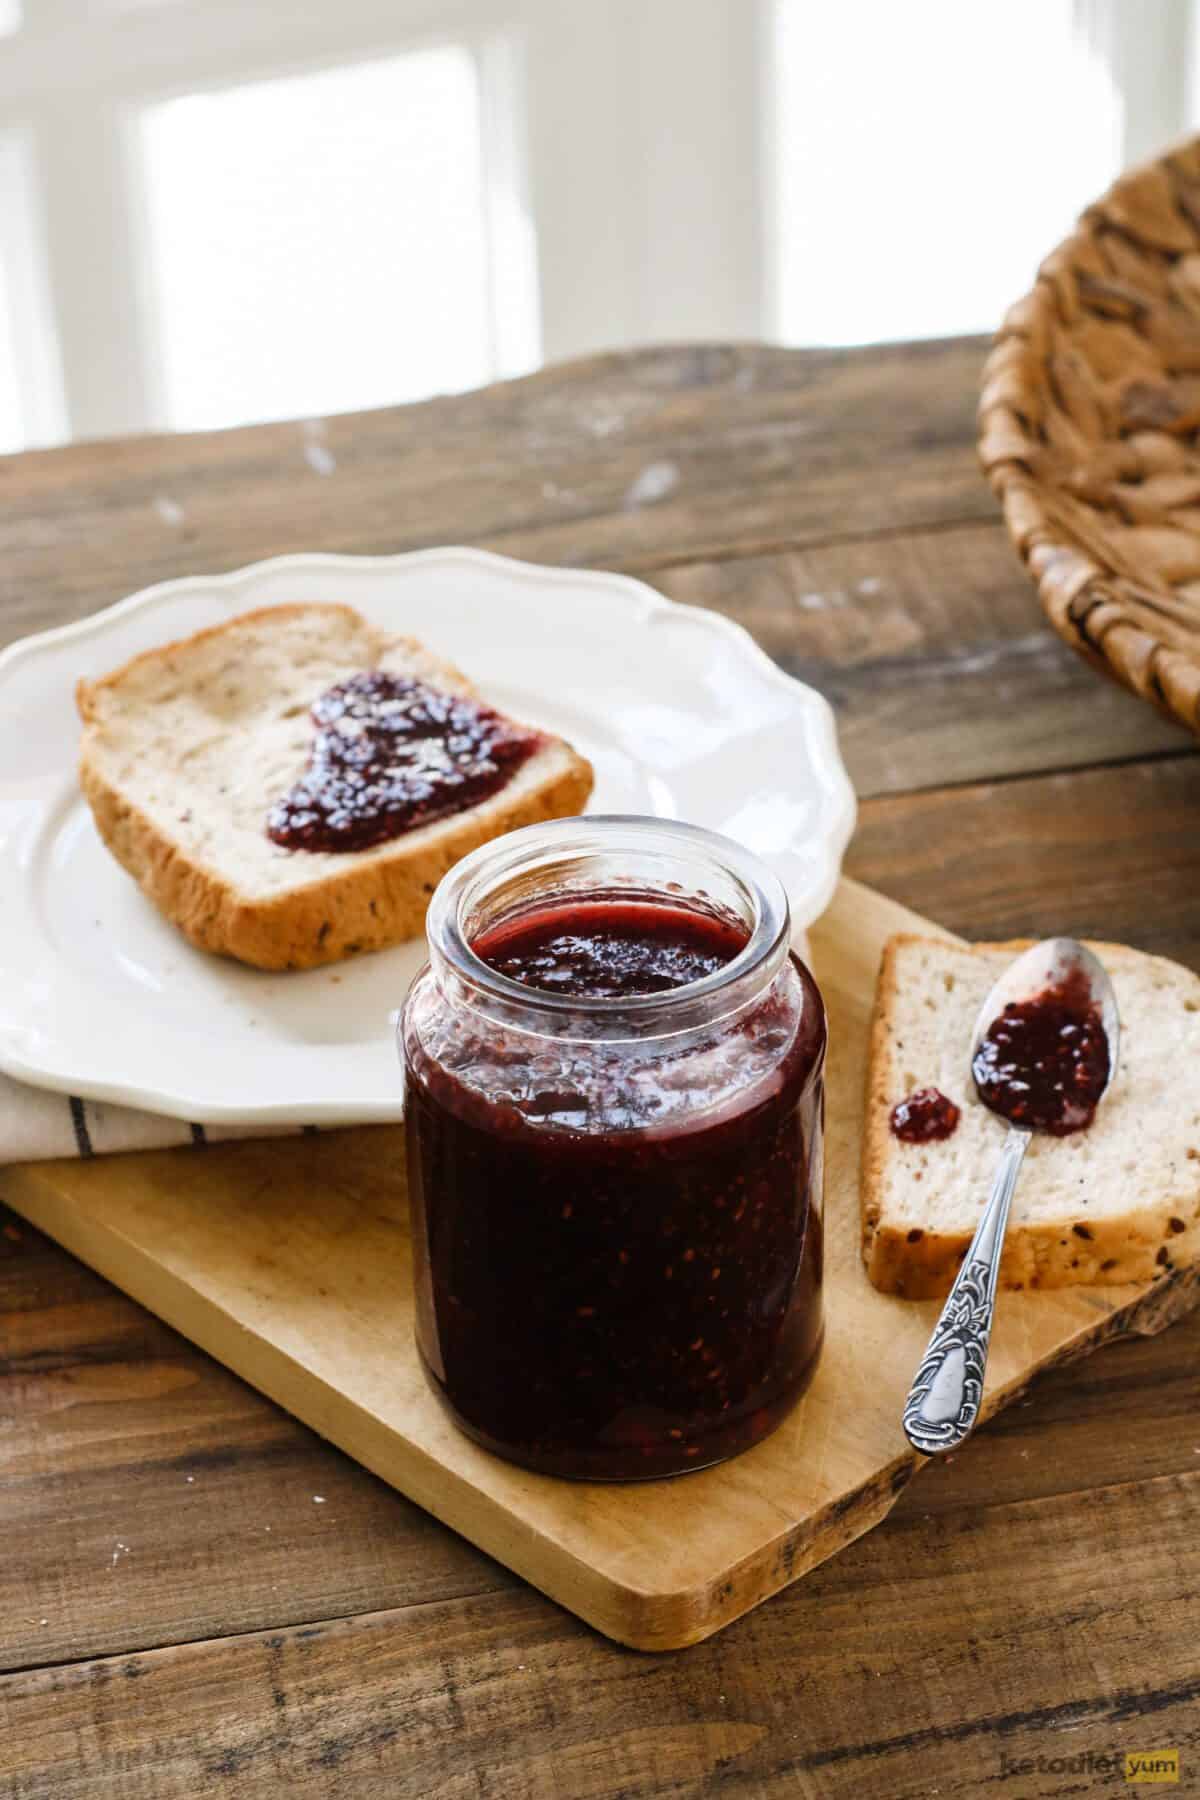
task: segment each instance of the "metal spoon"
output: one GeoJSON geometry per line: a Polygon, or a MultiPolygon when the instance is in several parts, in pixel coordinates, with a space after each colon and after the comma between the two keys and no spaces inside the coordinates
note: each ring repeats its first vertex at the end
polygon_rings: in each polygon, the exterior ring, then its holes
{"type": "MultiPolygon", "coordinates": [[[[981,1402],[1002,1248],[1012,1197],[1032,1129],[1010,1123],[989,1199],[916,1374],[903,1411],[903,1428],[912,1446],[928,1455],[956,1449],[974,1427],[981,1402]]],[[[1085,978],[1108,1040],[1109,1071],[1101,1099],[1111,1085],[1118,1064],[1120,1029],[1116,1002],[1109,977],[1098,959],[1075,939],[1060,937],[1043,941],[1022,954],[1000,975],[978,1014],[970,1049],[971,1064],[982,1040],[1006,1005],[1027,1001],[1079,971],[1085,978]]]]}

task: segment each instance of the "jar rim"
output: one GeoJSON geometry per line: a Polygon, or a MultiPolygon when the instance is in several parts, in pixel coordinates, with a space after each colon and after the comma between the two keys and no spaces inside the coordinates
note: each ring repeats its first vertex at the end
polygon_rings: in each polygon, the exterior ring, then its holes
{"type": "Polygon", "coordinates": [[[442,959],[475,997],[499,1006],[512,1023],[514,1013],[543,1020],[586,1019],[591,1032],[617,1027],[675,1031],[739,1008],[770,984],[786,956],[790,941],[790,911],[783,883],[760,857],[722,834],[680,821],[635,814],[595,814],[549,821],[520,828],[467,854],[440,880],[427,912],[427,931],[432,961],[442,959]],[[726,965],[684,986],[634,997],[566,995],[532,987],[498,972],[475,953],[464,928],[466,918],[485,893],[544,865],[548,871],[574,856],[628,850],[631,854],[665,847],[720,870],[739,887],[753,909],[748,940],[726,965]]]}

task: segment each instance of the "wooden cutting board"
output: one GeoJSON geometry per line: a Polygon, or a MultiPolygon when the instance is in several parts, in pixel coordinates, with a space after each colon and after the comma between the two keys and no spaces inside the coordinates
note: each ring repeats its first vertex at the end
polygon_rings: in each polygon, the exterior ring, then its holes
{"type": "MultiPolygon", "coordinates": [[[[627,1486],[564,1483],[514,1469],[476,1448],[446,1421],[423,1383],[412,1344],[408,1220],[400,1130],[378,1128],[96,1159],[15,1166],[0,1172],[0,1194],[9,1205],[346,1452],[603,1632],[638,1649],[664,1650],[699,1641],[800,1576],[881,1520],[923,1459],[910,1450],[899,1427],[902,1399],[939,1308],[880,1295],[865,1281],[858,1250],[857,1178],[866,1033],[881,945],[897,929],[938,930],[868,889],[846,881],[811,937],[813,961],[831,1013],[827,1167],[827,1343],[817,1377],[798,1409],[768,1441],[727,1465],[678,1479],[627,1486]]],[[[1146,1286],[1003,1295],[993,1338],[984,1411],[989,1414],[1021,1392],[1037,1371],[1124,1333],[1155,1333],[1200,1300],[1196,1271],[1180,1270],[1146,1286]]]]}

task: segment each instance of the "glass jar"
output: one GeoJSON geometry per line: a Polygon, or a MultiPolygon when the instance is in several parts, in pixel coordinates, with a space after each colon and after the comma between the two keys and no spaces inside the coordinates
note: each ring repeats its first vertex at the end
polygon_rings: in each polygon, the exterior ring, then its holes
{"type": "Polygon", "coordinates": [[[718,835],[683,824],[630,817],[587,817],[525,828],[468,855],[441,882],[428,909],[429,962],[412,986],[401,1019],[419,1352],[432,1385],[458,1425],[486,1448],[537,1471],[575,1477],[629,1480],[702,1468],[757,1443],[781,1421],[812,1377],[821,1341],[824,1008],[811,974],[790,950],[788,902],[780,882],[756,857],[718,835]],[[581,994],[570,955],[618,939],[626,946],[613,993],[581,994]],[[646,962],[678,971],[670,945],[694,940],[712,951],[701,977],[651,992],[640,988],[646,962]],[[512,961],[521,944],[537,944],[538,955],[512,961]]]}

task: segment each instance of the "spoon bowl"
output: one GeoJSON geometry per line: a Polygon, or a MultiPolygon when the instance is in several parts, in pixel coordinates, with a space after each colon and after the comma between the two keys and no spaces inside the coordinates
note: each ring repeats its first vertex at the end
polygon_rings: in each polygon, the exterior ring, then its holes
{"type": "Polygon", "coordinates": [[[1081,976],[1098,1011],[1108,1046],[1108,1077],[1099,1099],[1107,1093],[1117,1070],[1120,1042],[1120,1023],[1115,995],[1110,978],[1099,958],[1085,945],[1073,938],[1060,936],[1038,942],[1018,956],[996,979],[978,1013],[969,1052],[972,1067],[981,1044],[1005,1008],[1034,1000],[1048,989],[1068,985],[1076,974],[1081,976]]]}

